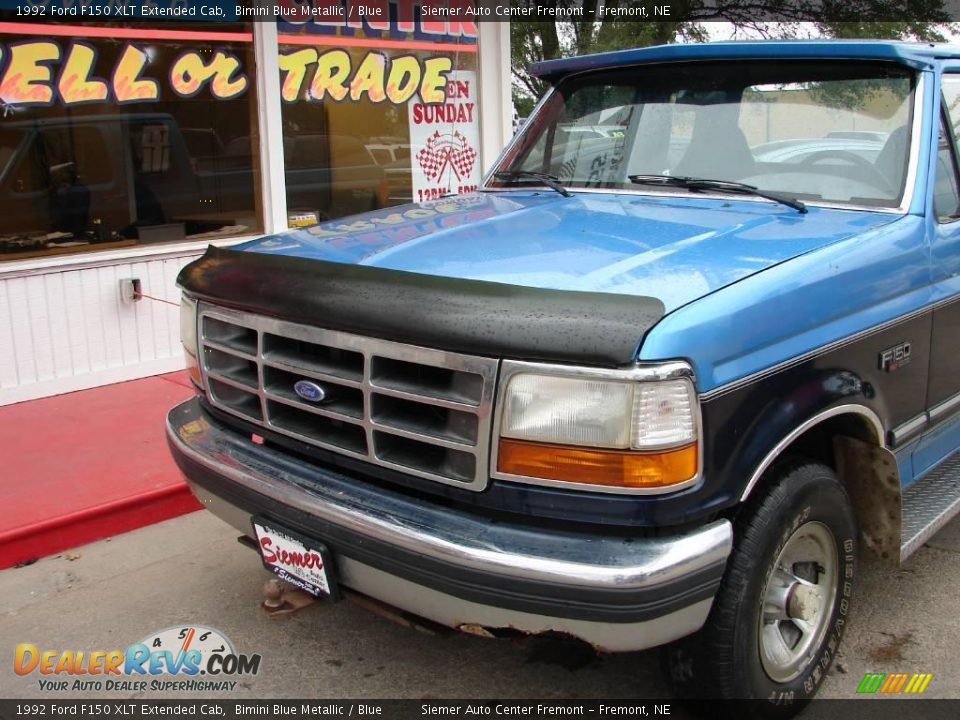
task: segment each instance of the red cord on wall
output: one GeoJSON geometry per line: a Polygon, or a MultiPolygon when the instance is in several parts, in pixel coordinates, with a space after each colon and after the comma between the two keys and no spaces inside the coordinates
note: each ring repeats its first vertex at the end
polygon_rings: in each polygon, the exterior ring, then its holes
{"type": "Polygon", "coordinates": [[[180,304],[175,302],[151,296],[138,291],[133,291],[134,298],[140,298],[140,297],[153,300],[159,302],[174,306],[178,308],[180,304]]]}

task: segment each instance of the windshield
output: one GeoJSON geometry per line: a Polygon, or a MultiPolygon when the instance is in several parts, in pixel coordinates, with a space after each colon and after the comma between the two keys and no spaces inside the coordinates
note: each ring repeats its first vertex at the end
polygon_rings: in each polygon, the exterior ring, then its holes
{"type": "Polygon", "coordinates": [[[914,73],[905,67],[875,62],[741,61],[660,65],[592,73],[565,80],[531,120],[486,187],[542,186],[543,181],[525,173],[547,173],[572,190],[579,188],[630,189],[645,192],[690,192],[679,185],[638,186],[630,176],[678,176],[739,182],[806,201],[897,208],[904,193],[914,89],[914,73]]]}

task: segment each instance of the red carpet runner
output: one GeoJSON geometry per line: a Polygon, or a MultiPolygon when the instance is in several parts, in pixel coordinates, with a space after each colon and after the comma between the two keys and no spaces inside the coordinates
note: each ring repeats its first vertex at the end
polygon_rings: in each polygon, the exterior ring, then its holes
{"type": "Polygon", "coordinates": [[[168,452],[164,431],[167,410],[193,393],[185,373],[179,372],[0,407],[0,569],[11,566],[199,509],[168,452]]]}

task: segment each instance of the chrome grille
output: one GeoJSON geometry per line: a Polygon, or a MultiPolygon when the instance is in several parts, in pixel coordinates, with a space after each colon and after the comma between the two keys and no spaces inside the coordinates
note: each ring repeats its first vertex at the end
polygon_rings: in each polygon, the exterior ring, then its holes
{"type": "Polygon", "coordinates": [[[199,336],[202,370],[210,401],[217,408],[274,431],[331,451],[429,479],[479,491],[487,486],[491,414],[498,361],[333,331],[202,304],[199,308],[199,336]],[[326,392],[322,402],[305,401],[293,388],[300,380],[314,382],[326,392]]]}

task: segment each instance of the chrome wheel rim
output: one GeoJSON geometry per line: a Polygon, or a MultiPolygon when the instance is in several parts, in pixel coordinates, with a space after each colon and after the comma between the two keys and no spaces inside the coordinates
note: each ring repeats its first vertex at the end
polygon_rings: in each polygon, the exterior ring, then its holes
{"type": "Polygon", "coordinates": [[[780,552],[764,587],[758,636],[760,657],[764,671],[772,681],[782,683],[789,682],[802,674],[812,661],[827,632],[837,599],[838,575],[837,545],[831,530],[821,522],[806,522],[794,531],[780,552]]]}

